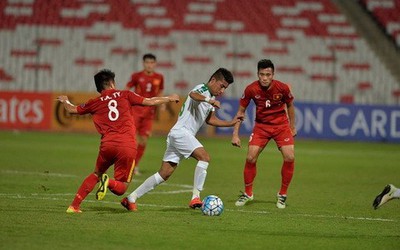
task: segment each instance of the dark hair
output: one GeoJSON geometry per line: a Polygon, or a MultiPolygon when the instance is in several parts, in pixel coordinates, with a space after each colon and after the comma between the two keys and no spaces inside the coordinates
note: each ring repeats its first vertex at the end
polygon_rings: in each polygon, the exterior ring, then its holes
{"type": "Polygon", "coordinates": [[[259,61],[257,67],[258,72],[261,69],[272,68],[272,71],[274,71],[274,65],[271,60],[267,59],[263,59],[259,61]]]}
{"type": "Polygon", "coordinates": [[[143,61],[145,61],[147,59],[151,59],[156,61],[156,56],[154,54],[148,53],[146,54],[144,54],[143,57],[143,61]]]}
{"type": "Polygon", "coordinates": [[[234,79],[232,73],[228,70],[224,68],[219,68],[210,78],[209,80],[210,82],[213,77],[217,80],[224,80],[229,84],[233,83],[234,81],[234,79]]]}
{"type": "Polygon", "coordinates": [[[110,83],[115,81],[115,73],[108,69],[103,69],[94,75],[94,79],[97,91],[100,93],[105,89],[105,87],[109,85],[110,83]]]}

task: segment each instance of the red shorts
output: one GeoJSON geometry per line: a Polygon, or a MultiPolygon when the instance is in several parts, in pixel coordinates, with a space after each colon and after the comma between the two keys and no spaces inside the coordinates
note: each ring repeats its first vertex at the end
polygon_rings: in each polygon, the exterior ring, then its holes
{"type": "Polygon", "coordinates": [[[111,165],[114,165],[114,179],[118,181],[125,182],[130,182],[132,178],[132,174],[134,167],[134,161],[137,152],[136,148],[129,147],[125,146],[105,145],[101,145],[96,164],[96,171],[100,173],[105,173],[111,165]]]}
{"type": "Polygon", "coordinates": [[[136,133],[140,135],[141,136],[150,136],[151,134],[153,122],[153,118],[151,118],[151,119],[138,116],[135,116],[135,119],[136,133]]]}
{"type": "Polygon", "coordinates": [[[278,148],[289,145],[294,145],[294,138],[290,129],[289,125],[273,126],[259,123],[255,123],[253,130],[253,132],[250,137],[249,141],[249,145],[255,145],[264,148],[272,138],[276,143],[278,148]]]}

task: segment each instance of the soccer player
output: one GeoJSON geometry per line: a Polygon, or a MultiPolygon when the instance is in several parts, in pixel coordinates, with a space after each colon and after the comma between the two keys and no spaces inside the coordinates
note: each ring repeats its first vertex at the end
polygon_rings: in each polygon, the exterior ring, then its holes
{"type": "MultiPolygon", "coordinates": [[[[149,98],[158,96],[162,96],[164,87],[164,78],[162,74],[155,72],[155,70],[157,63],[156,56],[152,54],[145,54],[143,57],[143,70],[132,74],[130,81],[126,85],[126,90],[131,90],[144,97],[149,98]]],[[[147,141],[151,134],[153,122],[156,114],[156,107],[152,106],[132,106],[132,112],[134,115],[135,123],[137,134],[137,153],[135,163],[134,174],[139,176],[139,163],[145,151],[147,141]]]]}
{"type": "MultiPolygon", "coordinates": [[[[277,194],[277,201],[276,206],[281,209],[286,207],[287,190],[291,181],[294,170],[294,136],[297,134],[295,126],[295,111],[292,94],[288,85],[284,83],[274,79],[274,65],[271,60],[263,59],[258,62],[257,70],[258,80],[251,83],[246,87],[241,98],[237,114],[239,116],[244,115],[247,108],[251,100],[255,103],[256,111],[255,125],[249,140],[248,149],[244,169],[244,178],[245,192],[241,194],[235,204],[237,206],[242,206],[254,199],[253,190],[253,182],[256,176],[257,165],[257,160],[260,154],[271,139],[275,141],[283,157],[283,164],[281,170],[281,176],[282,178],[280,190],[277,194]]],[[[232,138],[232,145],[240,148],[241,144],[239,136],[240,123],[235,125],[232,138]]]]}
{"type": "Polygon", "coordinates": [[[234,80],[231,72],[224,68],[219,68],[210,78],[208,82],[196,86],[190,92],[188,97],[182,107],[177,122],[170,131],[167,137],[167,147],[163,159],[161,167],[158,172],[148,178],[135,190],[127,197],[122,200],[121,204],[130,211],[137,211],[136,200],[167,180],[173,173],[182,159],[192,157],[197,160],[197,162],[194,173],[194,179],[193,192],[189,207],[194,209],[199,207],[203,204],[200,198],[200,193],[203,189],[206,177],[210,159],[209,154],[195,136],[205,121],[209,125],[220,127],[229,127],[233,126],[243,118],[237,115],[233,120],[229,121],[220,120],[215,114],[215,108],[220,108],[220,102],[214,98],[222,94],[234,80]]]}
{"type": "Polygon", "coordinates": [[[67,96],[60,96],[57,98],[64,106],[69,113],[82,115],[87,114],[91,114],[96,128],[101,135],[101,143],[94,172],[87,176],[79,188],[74,199],[66,212],[69,213],[81,213],[80,206],[82,202],[86,197],[94,188],[96,184],[100,181],[96,196],[97,200],[102,200],[106,193],[107,189],[117,195],[123,195],[131,181],[136,153],[135,134],[135,127],[133,117],[130,111],[131,105],[140,105],[151,106],[158,105],[169,102],[179,102],[179,96],[175,94],[165,97],[161,97],[145,98],[135,93],[125,90],[117,90],[115,86],[115,74],[109,70],[105,69],[98,72],[94,77],[96,88],[100,95],[96,98],[89,101],[79,106],[75,106],[69,101],[67,96]],[[106,173],[107,169],[114,164],[114,179],[110,179],[106,173]]]}
{"type": "Polygon", "coordinates": [[[373,204],[374,209],[378,209],[380,207],[384,204],[393,199],[399,199],[400,197],[400,189],[391,184],[387,184],[389,185],[386,185],[382,192],[374,199],[373,204]]]}

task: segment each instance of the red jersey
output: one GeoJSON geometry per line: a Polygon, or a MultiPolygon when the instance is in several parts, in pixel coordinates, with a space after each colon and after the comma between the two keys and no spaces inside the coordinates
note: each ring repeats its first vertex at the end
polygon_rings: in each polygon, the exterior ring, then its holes
{"type": "Polygon", "coordinates": [[[258,80],[250,84],[245,88],[244,93],[240,100],[240,105],[246,109],[252,99],[256,106],[256,116],[255,121],[259,123],[271,125],[277,125],[288,124],[288,118],[286,112],[286,105],[292,102],[294,98],[287,84],[274,79],[269,87],[262,87],[258,80]]]}
{"type": "Polygon", "coordinates": [[[136,144],[135,138],[136,130],[134,120],[131,111],[131,105],[142,105],[144,98],[131,91],[123,90],[108,89],[102,91],[100,96],[85,103],[77,107],[78,114],[91,114],[94,123],[97,130],[101,135],[101,143],[109,143],[117,145],[122,145],[131,147],[136,144]]]}
{"type": "MultiPolygon", "coordinates": [[[[158,73],[154,72],[150,75],[146,74],[144,70],[131,75],[131,79],[126,85],[129,89],[133,88],[136,93],[144,97],[149,98],[158,96],[162,92],[164,88],[164,80],[163,75],[158,73]]],[[[153,119],[155,114],[156,107],[152,106],[136,106],[132,108],[132,112],[136,115],[140,115],[141,117],[153,119]]]]}

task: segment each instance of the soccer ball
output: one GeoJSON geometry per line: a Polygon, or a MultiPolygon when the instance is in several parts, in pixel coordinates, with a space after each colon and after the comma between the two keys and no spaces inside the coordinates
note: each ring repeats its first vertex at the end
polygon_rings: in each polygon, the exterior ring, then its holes
{"type": "Polygon", "coordinates": [[[201,210],[204,215],[213,216],[217,216],[221,215],[224,209],[224,206],[222,200],[217,196],[213,195],[209,195],[203,199],[203,203],[201,207],[201,210]]]}

